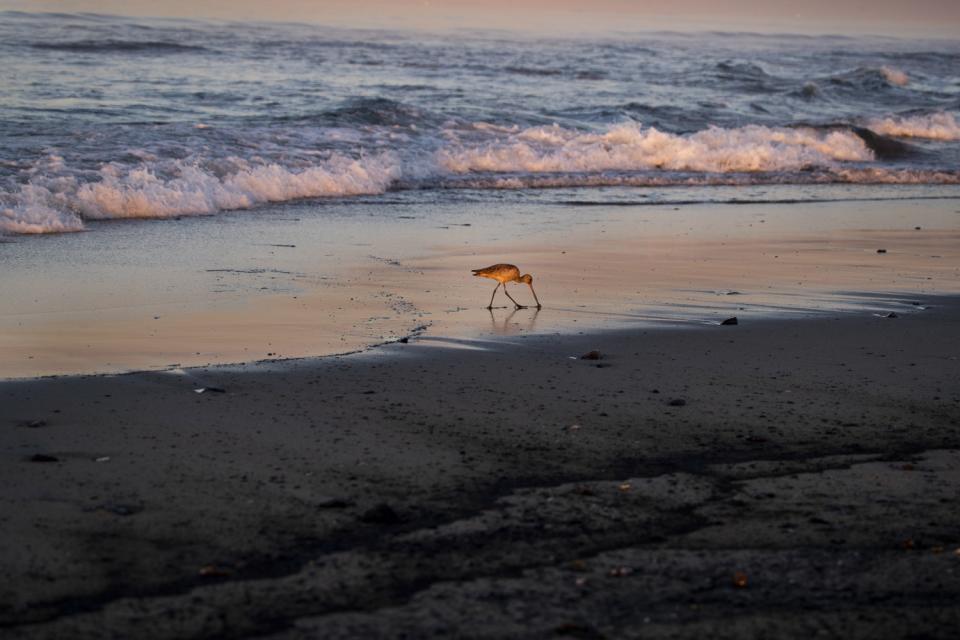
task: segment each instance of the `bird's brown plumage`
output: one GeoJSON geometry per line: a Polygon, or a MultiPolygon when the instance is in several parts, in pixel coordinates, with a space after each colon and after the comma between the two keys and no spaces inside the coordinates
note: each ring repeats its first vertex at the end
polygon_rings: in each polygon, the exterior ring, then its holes
{"type": "Polygon", "coordinates": [[[490,278],[498,281],[502,284],[512,281],[519,281],[520,277],[520,272],[517,266],[511,264],[501,263],[482,268],[473,270],[475,276],[490,278]]]}
{"type": "Polygon", "coordinates": [[[504,292],[517,308],[524,308],[524,306],[517,303],[507,291],[506,286],[507,282],[515,282],[528,284],[537,303],[536,306],[539,310],[541,306],[532,285],[532,276],[528,274],[521,275],[517,266],[505,263],[500,263],[483,268],[472,270],[474,276],[483,277],[497,280],[499,284],[495,288],[489,304],[487,308],[491,310],[493,300],[497,290],[502,284],[504,292]]]}

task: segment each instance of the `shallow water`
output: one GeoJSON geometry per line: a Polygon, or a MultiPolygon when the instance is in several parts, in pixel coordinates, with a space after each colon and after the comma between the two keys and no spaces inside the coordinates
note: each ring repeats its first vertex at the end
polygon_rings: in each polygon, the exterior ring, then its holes
{"type": "Polygon", "coordinates": [[[856,37],[664,32],[577,39],[560,39],[475,31],[436,33],[332,29],[319,26],[133,19],[87,14],[36,14],[4,12],[0,21],[0,81],[6,90],[0,109],[0,234],[80,231],[95,219],[172,218],[265,206],[306,198],[357,197],[388,204],[401,191],[417,190],[416,199],[439,206],[463,198],[450,192],[469,190],[472,198],[498,200],[502,191],[583,187],[562,198],[597,199],[597,187],[625,187],[616,197],[632,200],[674,198],[680,189],[703,184],[698,199],[721,200],[732,186],[761,185],[750,197],[773,200],[822,198],[818,184],[904,184],[904,191],[884,191],[889,196],[955,194],[960,177],[960,41],[856,37]]]}

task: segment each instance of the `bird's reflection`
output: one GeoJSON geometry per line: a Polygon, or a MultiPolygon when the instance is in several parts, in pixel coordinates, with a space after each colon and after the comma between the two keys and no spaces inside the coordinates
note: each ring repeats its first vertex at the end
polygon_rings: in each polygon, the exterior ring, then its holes
{"type": "Polygon", "coordinates": [[[540,311],[540,308],[527,308],[515,308],[511,310],[498,322],[494,309],[489,309],[493,334],[500,335],[511,335],[523,332],[531,332],[534,330],[537,317],[540,311]]]}

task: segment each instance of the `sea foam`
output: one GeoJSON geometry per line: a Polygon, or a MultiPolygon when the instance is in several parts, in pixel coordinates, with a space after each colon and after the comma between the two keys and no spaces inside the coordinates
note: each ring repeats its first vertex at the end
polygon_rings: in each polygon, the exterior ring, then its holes
{"type": "Polygon", "coordinates": [[[211,214],[219,211],[249,208],[267,202],[278,202],[311,197],[333,197],[383,193],[400,175],[400,166],[390,153],[359,159],[335,156],[321,165],[294,170],[277,164],[254,165],[235,159],[232,164],[241,166],[240,170],[220,176],[195,164],[180,162],[175,166],[176,177],[162,178],[147,164],[132,169],[109,163],[99,171],[100,181],[79,184],[75,178],[67,176],[53,177],[39,175],[14,194],[1,194],[4,202],[12,201],[12,205],[0,205],[0,230],[15,233],[82,231],[84,219],[156,218],[211,214]]]}
{"type": "Polygon", "coordinates": [[[399,165],[388,154],[366,159],[357,160],[336,156],[324,164],[297,171],[275,164],[248,167],[222,178],[196,165],[182,165],[178,178],[161,179],[146,167],[119,173],[111,166],[100,171],[103,179],[99,182],[85,184],[76,191],[74,204],[85,218],[157,218],[196,214],[209,214],[225,210],[245,209],[265,202],[278,202],[310,197],[328,197],[383,193],[399,175],[399,165]]]}
{"type": "Polygon", "coordinates": [[[67,212],[58,211],[42,204],[23,204],[8,208],[0,208],[0,232],[20,234],[62,233],[83,230],[83,222],[77,215],[67,212]]]}
{"type": "Polygon", "coordinates": [[[839,161],[872,161],[873,154],[860,137],[849,131],[841,130],[822,132],[811,129],[777,128],[755,125],[734,129],[713,127],[688,135],[676,135],[626,122],[599,133],[577,131],[557,126],[527,128],[487,142],[456,143],[438,151],[438,163],[447,170],[456,173],[477,172],[555,172],[664,169],[677,171],[738,172],[798,170],[811,166],[833,164],[839,161]]]}
{"type": "MultiPolygon", "coordinates": [[[[781,184],[845,182],[957,184],[960,180],[960,171],[882,167],[862,137],[849,128],[775,127],[752,125],[736,128],[711,127],[688,134],[673,134],[630,121],[589,131],[556,125],[526,127],[479,122],[446,125],[425,144],[369,155],[289,156],[286,160],[221,156],[163,159],[152,153],[124,150],[133,162],[108,162],[93,170],[72,168],[58,155],[48,155],[20,174],[25,181],[0,192],[0,233],[54,233],[83,230],[85,219],[160,218],[208,214],[297,199],[381,194],[393,188],[440,189],[456,188],[507,189],[563,187],[781,184]]],[[[950,113],[887,118],[867,123],[881,134],[960,139],[960,128],[950,113]]]]}
{"type": "Polygon", "coordinates": [[[914,116],[889,117],[870,120],[868,126],[876,132],[884,135],[900,137],[910,137],[949,141],[960,140],[960,127],[952,113],[944,112],[939,112],[931,114],[914,116]]]}

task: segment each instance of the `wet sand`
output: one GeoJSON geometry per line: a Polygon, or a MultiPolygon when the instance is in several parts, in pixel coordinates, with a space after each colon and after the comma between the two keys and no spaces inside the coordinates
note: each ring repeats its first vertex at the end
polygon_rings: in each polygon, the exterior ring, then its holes
{"type": "MultiPolygon", "coordinates": [[[[22,238],[0,249],[0,378],[145,370],[346,353],[393,340],[419,329],[434,336],[471,340],[506,333],[546,333],[718,321],[728,316],[806,315],[839,310],[888,312],[898,307],[876,296],[960,295],[960,200],[910,200],[738,205],[618,206],[470,203],[452,209],[401,203],[384,212],[382,205],[300,203],[268,211],[175,221],[133,221],[93,225],[91,232],[46,238],[22,238]],[[511,261],[530,274],[546,308],[536,316],[485,311],[494,282],[470,277],[470,269],[511,261]]],[[[533,301],[525,286],[511,285],[518,300],[533,301]]]]}
{"type": "Polygon", "coordinates": [[[4,291],[0,358],[6,378],[50,372],[155,369],[138,373],[0,380],[0,635],[13,638],[398,637],[810,637],[951,637],[960,620],[960,385],[960,216],[953,201],[731,206],[549,208],[428,211],[411,218],[289,218],[289,228],[267,218],[189,220],[180,245],[145,240],[179,229],[135,222],[106,237],[42,238],[55,246],[42,269],[19,240],[3,257],[35,286],[4,291]],[[484,309],[493,283],[469,277],[469,268],[512,259],[533,274],[544,309],[484,309]],[[349,356],[285,359],[355,349],[349,356]]]}
{"type": "Polygon", "coordinates": [[[386,637],[810,637],[950,637],[960,623],[960,508],[960,299],[934,297],[909,300],[925,308],[891,318],[839,311],[801,319],[748,319],[735,326],[634,328],[590,333],[448,341],[425,336],[353,356],[110,376],[69,377],[1,383],[0,476],[0,628],[5,638],[386,637]],[[578,358],[594,348],[604,355],[599,361],[578,358]],[[40,453],[57,461],[31,462],[40,453]]]}

